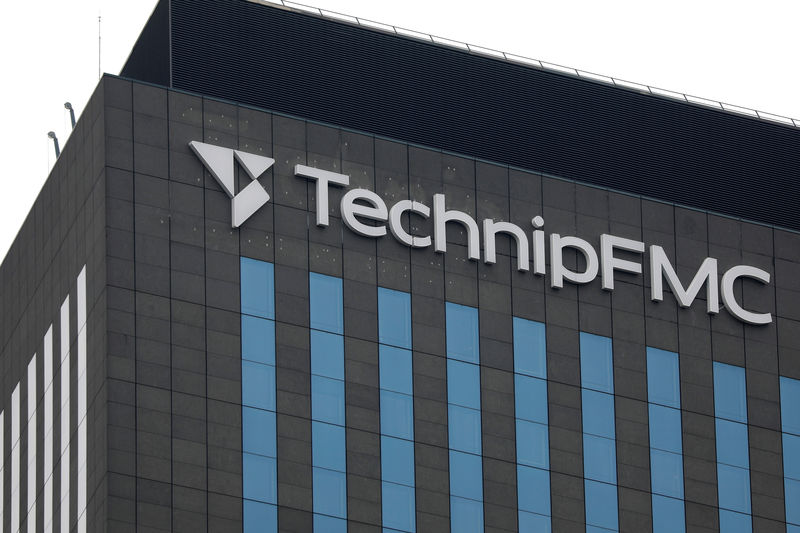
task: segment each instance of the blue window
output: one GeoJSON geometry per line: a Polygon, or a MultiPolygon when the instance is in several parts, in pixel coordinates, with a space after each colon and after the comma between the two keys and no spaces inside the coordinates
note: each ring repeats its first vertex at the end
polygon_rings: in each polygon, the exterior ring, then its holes
{"type": "Polygon", "coordinates": [[[590,531],[590,527],[594,526],[608,530],[614,531],[618,531],[617,490],[616,485],[586,479],[584,483],[587,532],[590,531]]]}
{"type": "Polygon", "coordinates": [[[345,429],[343,426],[314,421],[312,423],[312,455],[313,465],[330,470],[336,470],[342,472],[346,471],[345,429]]]}
{"type": "Polygon", "coordinates": [[[274,269],[272,264],[248,258],[240,258],[241,284],[241,334],[242,416],[243,524],[245,533],[277,532],[276,414],[275,353],[274,269]]]}
{"type": "Polygon", "coordinates": [[[723,531],[744,531],[748,532],[752,530],[749,462],[749,443],[747,425],[746,381],[744,368],[726,364],[714,362],[713,366],[717,460],[718,495],[720,526],[723,531]]]}
{"type": "Polygon", "coordinates": [[[311,272],[309,276],[310,300],[310,324],[311,328],[334,333],[343,334],[343,287],[341,279],[311,272]]]}
{"type": "Polygon", "coordinates": [[[346,476],[345,472],[334,471],[317,467],[313,467],[313,505],[314,513],[326,515],[339,518],[346,518],[346,476]]]}
{"type": "Polygon", "coordinates": [[[793,407],[800,405],[800,380],[784,377],[780,377],[781,414],[782,432],[800,435],[800,409],[793,407]]]}
{"type": "Polygon", "coordinates": [[[398,531],[412,533],[416,532],[415,485],[413,398],[413,358],[410,350],[412,343],[410,294],[388,289],[378,288],[379,361],[380,387],[382,524],[385,531],[398,531]]]}
{"type": "Polygon", "coordinates": [[[313,375],[311,376],[312,396],[312,419],[333,424],[344,425],[345,419],[344,392],[344,381],[313,375]]]}
{"type": "Polygon", "coordinates": [[[332,533],[347,533],[347,523],[345,519],[318,514],[314,514],[313,519],[313,529],[315,532],[332,533]]]}
{"type": "Polygon", "coordinates": [[[679,533],[685,531],[684,479],[683,468],[679,358],[678,353],[647,347],[648,411],[649,415],[651,488],[652,494],[653,529],[657,533],[679,533]]]}
{"type": "Polygon", "coordinates": [[[311,370],[312,374],[339,380],[344,380],[344,341],[343,336],[324,332],[311,330],[311,370]]]}
{"type": "Polygon", "coordinates": [[[612,343],[610,338],[584,333],[580,333],[581,368],[581,383],[583,388],[613,394],[613,366],[612,343]]]}
{"type": "Polygon", "coordinates": [[[785,508],[787,527],[787,533],[800,533],[800,407],[800,380],[784,377],[780,377],[781,412],[783,455],[785,508]]]}
{"type": "Polygon", "coordinates": [[[513,317],[514,391],[515,398],[518,517],[519,531],[550,531],[551,525],[549,459],[549,446],[546,347],[545,326],[541,323],[513,317]]]}
{"type": "Polygon", "coordinates": [[[449,471],[450,483],[451,531],[483,531],[483,474],[481,453],[482,449],[480,399],[479,334],[478,311],[474,308],[447,302],[446,306],[447,380],[448,410],[448,434],[450,453],[449,471]]]}

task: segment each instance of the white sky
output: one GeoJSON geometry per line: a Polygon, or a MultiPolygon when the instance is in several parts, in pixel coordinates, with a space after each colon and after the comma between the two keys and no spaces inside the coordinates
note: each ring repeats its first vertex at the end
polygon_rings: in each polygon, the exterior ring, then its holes
{"type": "MultiPolygon", "coordinates": [[[[800,2],[796,0],[671,0],[667,2],[644,2],[640,0],[542,0],[481,2],[416,0],[389,3],[372,0],[306,0],[314,6],[532,58],[706,98],[800,119],[800,2]]],[[[102,15],[102,70],[117,75],[157,0],[39,0],[3,3],[0,31],[0,67],[5,81],[0,86],[0,116],[6,125],[0,129],[0,158],[6,183],[0,196],[0,257],[4,257],[56,159],[46,132],[55,131],[63,148],[69,134],[69,116],[62,103],[70,100],[79,115],[98,81],[98,15],[102,15]]]]}

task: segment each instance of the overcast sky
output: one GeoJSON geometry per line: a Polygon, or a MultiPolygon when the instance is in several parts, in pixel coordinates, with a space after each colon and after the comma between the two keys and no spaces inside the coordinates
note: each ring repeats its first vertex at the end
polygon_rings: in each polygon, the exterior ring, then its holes
{"type": "MultiPolygon", "coordinates": [[[[665,2],[644,2],[640,0],[506,1],[479,2],[419,0],[392,2],[369,0],[308,0],[314,6],[524,56],[706,98],[800,119],[800,40],[800,1],[672,0],[665,2]]],[[[7,2],[3,3],[0,58],[4,82],[0,88],[0,116],[6,125],[0,129],[0,154],[5,184],[0,199],[0,257],[4,257],[56,159],[46,132],[54,130],[63,146],[69,135],[69,116],[62,103],[70,100],[79,115],[98,81],[98,15],[102,15],[102,52],[99,63],[103,72],[118,74],[157,0],[38,0],[34,2],[7,2]]]]}

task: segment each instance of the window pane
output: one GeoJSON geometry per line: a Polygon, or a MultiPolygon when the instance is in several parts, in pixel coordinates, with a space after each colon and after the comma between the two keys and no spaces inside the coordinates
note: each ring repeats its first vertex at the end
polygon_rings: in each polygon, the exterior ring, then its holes
{"type": "Polygon", "coordinates": [[[468,533],[483,533],[483,506],[482,502],[474,501],[452,496],[450,500],[451,512],[451,532],[468,533]]]}
{"type": "Polygon", "coordinates": [[[786,521],[800,526],[800,505],[797,504],[800,502],[800,481],[792,479],[785,478],[784,481],[786,517],[786,521]]]}
{"type": "Polygon", "coordinates": [[[271,411],[267,411],[246,407],[242,407],[242,416],[243,451],[246,452],[271,457],[276,457],[276,426],[275,413],[271,411]]]}
{"type": "Polygon", "coordinates": [[[580,333],[581,381],[583,387],[613,394],[613,376],[612,343],[610,338],[584,333],[580,333]]]}
{"type": "Polygon", "coordinates": [[[715,416],[744,423],[747,423],[745,374],[744,368],[721,363],[713,362],[714,386],[715,416]]]}
{"type": "Polygon", "coordinates": [[[517,462],[525,465],[542,468],[549,469],[549,452],[548,429],[546,425],[517,419],[516,426],[517,462]]]}
{"type": "Polygon", "coordinates": [[[275,367],[247,361],[242,361],[242,403],[245,405],[273,411],[275,410],[275,367]]]}
{"type": "Polygon", "coordinates": [[[385,436],[381,436],[381,456],[382,480],[395,483],[414,487],[414,443],[411,441],[385,436]]]}
{"type": "Polygon", "coordinates": [[[474,308],[447,302],[446,307],[446,321],[447,355],[452,358],[468,362],[479,363],[479,338],[478,311],[474,308]]]}
{"type": "Polygon", "coordinates": [[[584,434],[583,438],[584,450],[584,476],[588,479],[610,483],[616,483],[616,457],[615,440],[584,434]]]}
{"type": "Polygon", "coordinates": [[[545,424],[548,424],[547,382],[542,379],[520,375],[515,375],[515,394],[516,416],[517,418],[545,424]]]}
{"type": "Polygon", "coordinates": [[[242,313],[258,316],[263,318],[274,319],[274,266],[270,263],[242,257],[241,262],[241,303],[242,313]]]}
{"type": "Polygon", "coordinates": [[[315,514],[313,518],[313,531],[317,533],[323,532],[326,533],[347,533],[347,523],[344,519],[315,514]]]}
{"type": "Polygon", "coordinates": [[[546,352],[545,325],[541,323],[514,317],[513,322],[514,356],[514,372],[545,379],[547,375],[546,370],[546,352]]]}
{"type": "Polygon", "coordinates": [[[675,453],[682,453],[681,414],[679,410],[654,404],[648,405],[649,411],[650,443],[652,448],[668,451],[675,453]]]}
{"type": "Polygon", "coordinates": [[[379,287],[378,292],[379,343],[411,349],[411,318],[410,295],[411,294],[379,287]]]}
{"type": "Polygon", "coordinates": [[[685,531],[685,509],[683,500],[671,498],[654,494],[652,498],[653,514],[653,533],[681,533],[685,531]]]}
{"type": "Polygon", "coordinates": [[[800,380],[793,379],[781,376],[780,381],[781,407],[781,413],[782,431],[785,432],[800,435],[800,409],[796,408],[800,405],[800,380]]]}
{"type": "Polygon", "coordinates": [[[522,532],[551,533],[551,520],[549,516],[544,516],[523,511],[518,512],[519,520],[519,531],[522,532]]]}
{"type": "Polygon", "coordinates": [[[475,409],[480,409],[480,367],[477,365],[448,359],[447,362],[447,374],[448,402],[454,404],[475,409]]]}
{"type": "Polygon", "coordinates": [[[380,345],[379,349],[380,365],[380,386],[382,389],[413,395],[412,351],[388,346],[380,345]]]}
{"type": "Polygon", "coordinates": [[[749,469],[748,430],[747,425],[729,421],[730,420],[716,419],[716,426],[717,456],[717,462],[749,469]]]}
{"type": "Polygon", "coordinates": [[[313,466],[318,467],[346,472],[345,427],[314,421],[312,424],[312,434],[313,444],[312,449],[313,459],[313,466]]]}
{"type": "Polygon", "coordinates": [[[584,389],[582,390],[583,432],[612,439],[615,438],[614,403],[614,398],[612,395],[584,389]]]}
{"type": "Polygon", "coordinates": [[[313,374],[341,380],[344,380],[344,338],[340,335],[311,330],[311,370],[313,374]]]}
{"type": "Polygon", "coordinates": [[[310,324],[311,328],[342,334],[343,330],[343,312],[342,279],[311,272],[309,276],[310,290],[310,324]]]}
{"type": "Polygon", "coordinates": [[[651,449],[651,474],[652,492],[658,494],[675,498],[684,498],[683,481],[683,463],[681,455],[659,450],[651,449]]]}
{"type": "Polygon", "coordinates": [[[346,518],[346,476],[344,472],[338,472],[315,467],[313,469],[313,512],[341,518],[346,518]]]}
{"type": "Polygon", "coordinates": [[[262,502],[276,504],[277,481],[276,468],[276,459],[247,453],[243,453],[243,495],[245,498],[262,502]]]}
{"type": "Polygon", "coordinates": [[[797,480],[800,480],[800,436],[798,436],[787,434],[783,434],[783,447],[784,469],[784,476],[797,480]]]}
{"type": "Polygon", "coordinates": [[[618,530],[617,492],[617,486],[590,480],[585,480],[586,520],[588,532],[588,525],[592,525],[614,530],[618,530]]]}
{"type": "Polygon", "coordinates": [[[647,347],[647,364],[648,398],[650,402],[676,408],[680,408],[680,392],[679,361],[677,353],[647,347]]]}
{"type": "Polygon", "coordinates": [[[243,521],[245,533],[270,533],[277,532],[277,508],[275,505],[262,503],[245,499],[243,507],[243,521]]]}
{"type": "MultiPolygon", "coordinates": [[[[519,510],[549,516],[551,512],[550,491],[550,478],[547,470],[518,465],[517,469],[518,483],[518,506],[519,510]]],[[[520,527],[520,531],[529,531],[521,527],[520,527]]]]}
{"type": "Polygon", "coordinates": [[[452,405],[448,405],[448,412],[449,446],[452,449],[477,454],[481,454],[481,414],[478,410],[452,405]]]}
{"type": "Polygon", "coordinates": [[[749,474],[748,470],[732,466],[722,464],[718,464],[717,467],[719,500],[719,507],[730,510],[738,511],[742,513],[751,513],[749,474]]]}
{"type": "Polygon", "coordinates": [[[339,425],[344,425],[345,421],[344,400],[344,382],[339,380],[319,376],[311,375],[312,389],[312,419],[339,425]]]}
{"type": "Polygon", "coordinates": [[[476,500],[482,500],[483,496],[482,475],[482,459],[480,456],[451,450],[449,453],[450,461],[449,465],[450,477],[450,487],[451,495],[476,500]]]}
{"type": "Polygon", "coordinates": [[[413,438],[413,398],[407,395],[384,390],[380,391],[380,412],[381,434],[412,440],[413,438]]]}
{"type": "Polygon", "coordinates": [[[752,533],[752,523],[751,516],[747,514],[743,514],[727,510],[720,509],[719,517],[720,519],[720,531],[726,533],[752,533]]]}
{"type": "Polygon", "coordinates": [[[264,364],[271,365],[275,365],[275,340],[274,321],[254,317],[245,315],[242,315],[242,330],[241,334],[242,350],[242,359],[248,360],[264,364]]]}
{"type": "Polygon", "coordinates": [[[389,528],[401,531],[411,532],[415,531],[415,493],[412,487],[385,482],[382,483],[382,496],[383,526],[389,528]]]}

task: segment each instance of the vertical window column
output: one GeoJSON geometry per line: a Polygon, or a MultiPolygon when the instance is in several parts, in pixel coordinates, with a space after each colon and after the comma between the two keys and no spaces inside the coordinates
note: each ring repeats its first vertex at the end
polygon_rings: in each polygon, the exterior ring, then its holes
{"type": "Polygon", "coordinates": [[[752,532],[750,480],[745,368],[714,362],[713,367],[717,461],[720,531],[724,533],[731,532],[752,532]]]}
{"type": "Polygon", "coordinates": [[[480,388],[479,330],[478,309],[447,302],[446,308],[447,391],[448,399],[448,424],[451,530],[466,533],[483,531],[483,486],[480,388]]]}
{"type": "MultiPolygon", "coordinates": [[[[77,517],[78,522],[77,533],[86,533],[87,527],[86,507],[87,503],[87,448],[88,434],[86,417],[87,413],[87,338],[86,325],[87,313],[86,290],[86,267],[84,266],[77,279],[77,327],[78,331],[77,352],[77,358],[78,428],[77,438],[78,444],[77,517]]],[[[33,533],[36,530],[29,530],[33,533]]]]}
{"type": "Polygon", "coordinates": [[[518,511],[519,531],[550,532],[551,520],[549,445],[545,324],[514,317],[513,323],[516,435],[518,511]]]}
{"type": "Polygon", "coordinates": [[[54,469],[53,452],[54,440],[53,367],[53,328],[51,324],[44,336],[43,363],[44,369],[43,376],[44,398],[43,402],[44,414],[44,442],[43,465],[44,489],[43,487],[44,506],[43,515],[44,533],[51,533],[53,517],[53,483],[54,469]]]}
{"type": "Polygon", "coordinates": [[[780,377],[780,384],[782,436],[785,508],[787,527],[787,533],[800,533],[800,482],[800,408],[800,380],[784,377],[780,377]]]}
{"type": "Polygon", "coordinates": [[[411,342],[411,309],[410,294],[379,287],[378,296],[380,398],[382,501],[382,523],[385,531],[415,532],[416,517],[415,512],[415,478],[413,416],[413,376],[411,342]]]}
{"type": "Polygon", "coordinates": [[[582,402],[585,507],[587,532],[618,531],[618,511],[616,457],[615,419],[612,339],[585,333],[580,333],[580,354],[582,402]]]}
{"type": "Polygon", "coordinates": [[[648,407],[649,413],[650,458],[652,501],[653,533],[681,533],[685,531],[685,521],[682,444],[682,429],[680,405],[680,387],[679,358],[677,353],[651,348],[647,348],[648,407]]]}
{"type": "Polygon", "coordinates": [[[20,398],[20,384],[17,383],[12,393],[11,400],[11,471],[10,528],[12,532],[17,533],[19,529],[20,521],[20,483],[21,473],[20,440],[21,420],[22,416],[20,398]]]}
{"type": "Polygon", "coordinates": [[[27,368],[27,404],[28,408],[27,425],[27,503],[26,511],[27,515],[27,529],[29,533],[36,533],[36,465],[38,456],[36,451],[37,437],[37,419],[36,421],[37,393],[36,354],[34,354],[27,368]]]}
{"type": "Polygon", "coordinates": [[[243,478],[243,533],[277,532],[276,398],[275,361],[274,266],[270,263],[241,257],[241,314],[242,384],[242,456],[243,478]]]}
{"type": "Polygon", "coordinates": [[[309,276],[310,296],[312,429],[313,513],[314,532],[323,533],[345,533],[347,529],[346,448],[345,423],[344,348],[343,325],[343,288],[341,279],[311,272],[309,276]]]}
{"type": "Polygon", "coordinates": [[[60,346],[61,350],[60,377],[61,392],[60,431],[61,438],[60,455],[60,485],[61,489],[60,500],[60,531],[69,531],[70,483],[70,438],[71,434],[70,427],[70,343],[69,298],[68,295],[61,306],[60,315],[60,346]]]}
{"type": "Polygon", "coordinates": [[[0,410],[0,532],[3,528],[5,510],[4,506],[5,500],[4,470],[5,460],[5,450],[4,411],[0,410]]]}

